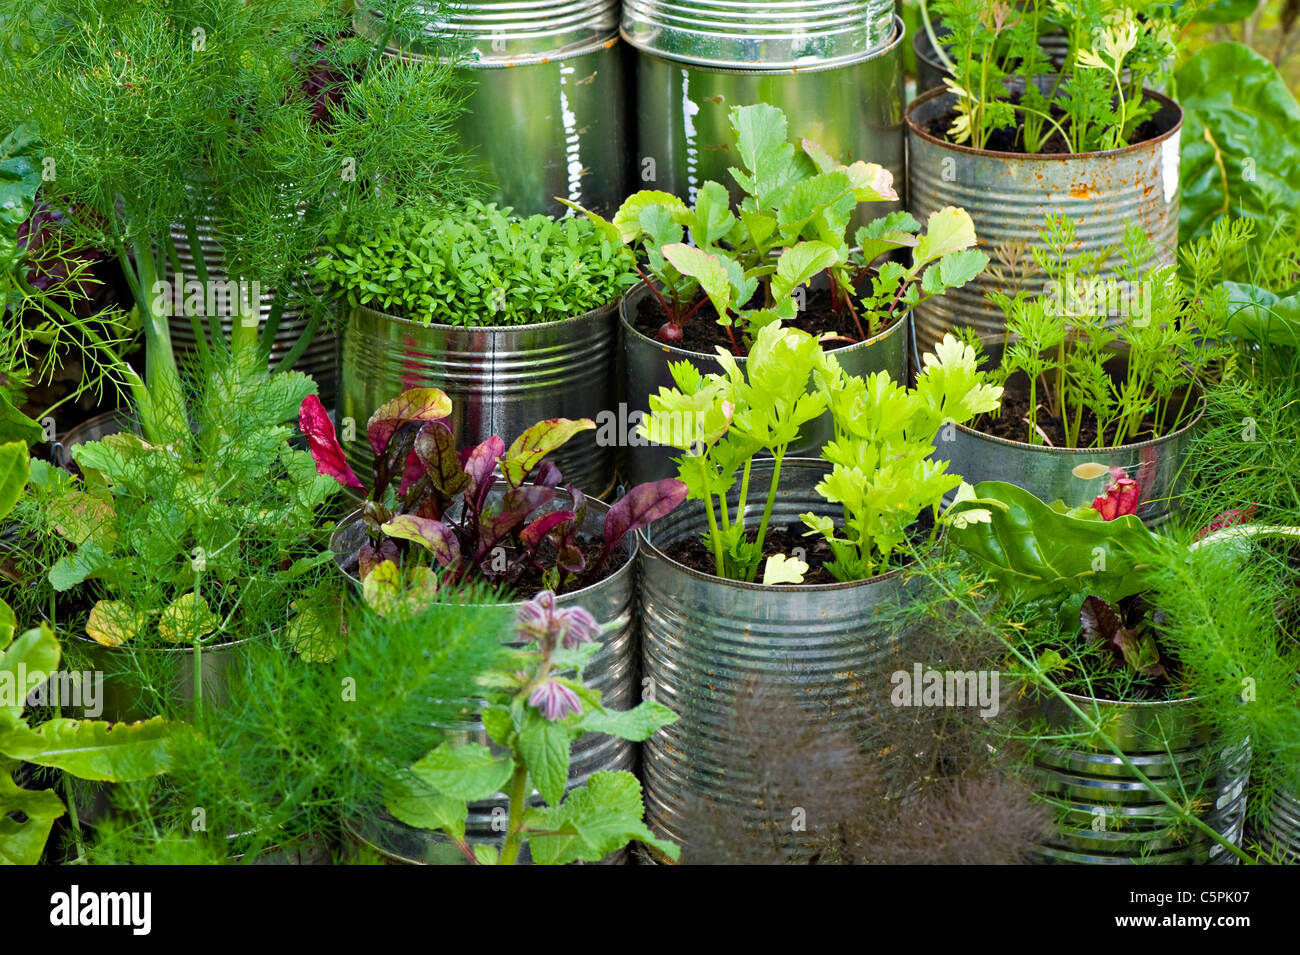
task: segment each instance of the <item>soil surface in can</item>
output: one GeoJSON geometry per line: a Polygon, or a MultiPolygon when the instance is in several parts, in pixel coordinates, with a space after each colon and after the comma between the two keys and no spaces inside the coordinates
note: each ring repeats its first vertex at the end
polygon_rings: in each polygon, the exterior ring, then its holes
{"type": "MultiPolygon", "coordinates": [[[[1019,125],[991,131],[983,148],[988,151],[1024,155],[1030,155],[1023,142],[1023,127],[1019,125]]],[[[931,119],[925,126],[925,131],[934,138],[946,142],[954,142],[947,133],[958,117],[956,109],[950,109],[931,119]]],[[[1060,133],[1044,122],[1044,134],[1050,134],[1033,155],[1070,155],[1074,153],[1060,133]]],[[[1157,138],[1167,130],[1164,124],[1150,119],[1138,125],[1128,144],[1133,145],[1157,138]]],[[[1064,110],[1054,106],[1050,109],[1052,116],[1066,131],[1073,133],[1068,117],[1064,110]]],[[[1008,99],[1017,105],[1020,100],[1019,94],[1014,94],[1008,99]]],[[[972,145],[968,142],[960,145],[972,145]]]]}
{"type": "MultiPolygon", "coordinates": [[[[806,289],[805,305],[794,320],[784,324],[815,335],[831,334],[838,337],[823,342],[824,351],[832,351],[864,340],[848,307],[842,305],[837,315],[830,291],[806,289]]],[[[686,311],[699,307],[682,328],[683,337],[680,341],[664,343],[685,350],[713,356],[719,346],[735,353],[726,327],[719,325],[717,312],[702,294],[686,311]]],[[[669,315],[655,294],[649,294],[641,298],[633,322],[635,328],[648,338],[657,341],[659,328],[669,321],[669,315]]],[[[864,333],[869,338],[878,335],[895,323],[896,319],[887,322],[860,316],[864,333]]],[[[750,309],[762,307],[761,291],[745,306],[750,309]]],[[[743,345],[741,327],[732,328],[737,340],[743,345]]],[[[852,306],[861,313],[861,305],[855,300],[852,306]]]]}
{"type": "MultiPolygon", "coordinates": [[[[804,552],[803,560],[810,566],[804,577],[803,584],[833,584],[839,582],[824,565],[834,559],[831,549],[821,536],[804,537],[811,529],[800,523],[781,528],[769,527],[763,549],[765,557],[779,553],[793,556],[797,547],[804,552]]],[[[712,551],[707,548],[701,536],[693,536],[672,543],[663,551],[669,558],[700,573],[716,576],[716,564],[712,551]]],[[[760,563],[759,571],[760,577],[764,567],[760,563]]]]}
{"type": "MultiPolygon", "coordinates": [[[[1060,416],[1051,414],[1041,400],[1044,390],[1040,385],[1037,418],[1030,419],[1031,403],[1024,375],[1012,375],[1005,385],[1000,417],[981,416],[970,425],[982,433],[1007,440],[1056,447],[1068,447],[1064,422],[1060,416]],[[1040,433],[1034,438],[1030,420],[1034,421],[1040,433]]],[[[1081,448],[1092,447],[1097,438],[1098,424],[1096,416],[1085,408],[1081,418],[1077,446],[1081,448]]],[[[1138,436],[1128,438],[1127,443],[1134,443],[1170,433],[1175,428],[1165,427],[1157,430],[1154,413],[1144,416],[1138,436]]],[[[1117,424],[1108,424],[1101,447],[1114,447],[1117,424]]],[[[1174,406],[1173,413],[1177,413],[1177,402],[1171,402],[1174,406]]]]}

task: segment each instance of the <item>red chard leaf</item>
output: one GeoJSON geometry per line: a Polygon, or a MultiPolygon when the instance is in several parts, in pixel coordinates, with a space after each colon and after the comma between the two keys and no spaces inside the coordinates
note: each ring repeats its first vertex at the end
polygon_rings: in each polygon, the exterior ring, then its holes
{"type": "Polygon", "coordinates": [[[391,537],[407,540],[420,544],[430,551],[440,566],[447,567],[452,566],[458,562],[460,555],[459,541],[451,528],[439,521],[409,515],[399,515],[381,526],[384,533],[391,537]]]}
{"type": "Polygon", "coordinates": [[[471,478],[461,466],[459,454],[450,428],[442,421],[433,421],[425,424],[417,435],[414,444],[414,452],[418,457],[433,487],[447,498],[454,496],[470,485],[471,478]]]}
{"type": "Polygon", "coordinates": [[[362,484],[348,465],[334,428],[319,397],[310,394],[300,405],[300,429],[308,439],[310,452],[315,462],[318,473],[332,477],[345,487],[364,489],[362,484]]]}
{"type": "Polygon", "coordinates": [[[367,438],[376,457],[382,457],[393,435],[404,425],[411,422],[421,422],[442,419],[451,414],[451,401],[443,391],[433,388],[416,388],[407,391],[382,405],[370,418],[367,424],[367,438]]]}

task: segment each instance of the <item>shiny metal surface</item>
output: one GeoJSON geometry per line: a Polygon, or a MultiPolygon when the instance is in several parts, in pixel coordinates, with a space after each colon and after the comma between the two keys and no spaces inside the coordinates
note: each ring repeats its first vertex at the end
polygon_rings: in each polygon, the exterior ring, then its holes
{"type": "MultiPolygon", "coordinates": [[[[477,174],[493,189],[487,198],[522,215],[541,213],[560,216],[569,212],[558,196],[611,217],[632,188],[630,111],[626,102],[625,49],[616,32],[616,5],[577,4],[589,9],[578,43],[570,36],[535,35],[516,22],[493,27],[470,60],[460,60],[460,69],[471,87],[466,111],[455,121],[462,141],[478,159],[477,174]]],[[[392,44],[384,55],[414,62],[435,58],[436,52],[392,44]]],[[[477,25],[462,24],[471,36],[477,25]]]]}
{"type": "MultiPolygon", "coordinates": [[[[609,39],[618,30],[619,0],[482,0],[446,4],[441,9],[416,7],[416,15],[423,13],[423,29],[416,35],[388,36],[390,44],[420,54],[457,58],[484,65],[513,65],[526,60],[537,60],[609,39]]],[[[385,36],[384,5],[380,0],[358,1],[352,24],[360,35],[377,39],[385,36]]]]}
{"type": "MultiPolygon", "coordinates": [[[[904,30],[899,19],[891,42],[846,65],[793,70],[708,67],[683,63],[642,50],[637,56],[637,188],[662,189],[691,201],[703,182],[713,179],[735,190],[728,168],[739,163],[729,117],[732,108],[762,102],[781,108],[787,115],[791,139],[807,138],[823,146],[842,164],[862,160],[881,164],[893,174],[895,187],[901,199],[905,183],[902,55],[904,30]]],[[[901,207],[900,203],[870,203],[867,218],[884,215],[901,207]]],[[[865,219],[854,219],[854,227],[865,223],[865,219]]]]}
{"type": "MultiPolygon", "coordinates": [[[[720,367],[712,357],[661,343],[640,333],[632,324],[638,305],[649,292],[643,282],[628,293],[620,306],[620,321],[627,372],[627,406],[630,414],[649,412],[648,396],[658,394],[660,388],[675,388],[668,364],[686,360],[705,374],[720,372],[720,367]]],[[[837,349],[832,352],[847,373],[861,377],[879,371],[887,371],[896,381],[906,382],[908,369],[909,321],[903,320],[869,340],[837,349]]],[[[674,448],[647,447],[627,447],[623,467],[623,476],[630,485],[677,475],[672,459],[683,453],[674,448]]],[[[833,427],[829,413],[807,426],[789,453],[796,456],[818,457],[825,443],[833,437],[833,427]]],[[[741,357],[736,360],[743,369],[746,359],[741,357]]]]}
{"type": "MultiPolygon", "coordinates": [[[[1112,480],[1108,473],[1087,479],[1076,476],[1074,470],[1084,463],[1098,463],[1106,468],[1119,467],[1140,486],[1140,500],[1136,516],[1151,527],[1162,524],[1178,511],[1183,480],[1182,469],[1203,413],[1203,406],[1185,426],[1163,437],[1110,449],[1072,449],[1041,446],[1000,438],[961,424],[940,432],[933,458],[950,460],[949,473],[959,474],[972,484],[982,481],[1003,481],[1028,490],[1048,504],[1060,499],[1069,507],[1090,503],[1112,480]]],[[[997,367],[1003,347],[999,342],[986,342],[987,368],[997,367]]]]}
{"type": "Polygon", "coordinates": [[[894,13],[894,0],[626,0],[623,7],[622,34],[629,42],[643,50],[685,62],[711,66],[751,66],[775,69],[835,65],[858,59],[889,41],[894,13]]]}
{"type": "Polygon", "coordinates": [[[1286,864],[1300,864],[1300,799],[1292,792],[1280,789],[1274,793],[1269,809],[1268,822],[1261,836],[1262,847],[1279,862],[1286,864]]]}
{"type": "MultiPolygon", "coordinates": [[[[238,641],[204,648],[198,653],[190,646],[170,648],[107,647],[78,634],[65,649],[70,657],[69,665],[76,669],[102,672],[104,676],[101,700],[103,713],[93,718],[113,722],[135,722],[162,715],[180,719],[194,711],[196,669],[201,673],[203,707],[219,707],[229,699],[231,683],[245,664],[246,655],[260,637],[249,637],[238,641]]],[[[77,707],[65,707],[66,715],[91,718],[77,707]]]]}
{"type": "MultiPolygon", "coordinates": [[[[1100,741],[1086,747],[1072,741],[1062,748],[1042,738],[1033,745],[1030,778],[1037,790],[1063,811],[1058,837],[1038,848],[1045,860],[1086,864],[1177,864],[1234,863],[1236,858],[1222,846],[1196,830],[1177,825],[1171,810],[1100,741]]],[[[1180,802],[1194,799],[1205,806],[1199,817],[1235,845],[1241,844],[1250,760],[1249,748],[1224,749],[1195,717],[1196,700],[1135,703],[1119,703],[1066,694],[1086,714],[1100,722],[1104,732],[1158,788],[1180,802]]],[[[1080,732],[1080,720],[1054,696],[1041,705],[1047,734],[1080,732]]]]}
{"type": "MultiPolygon", "coordinates": [[[[454,408],[449,423],[460,447],[473,446],[496,434],[508,443],[537,421],[556,417],[596,419],[602,411],[617,412],[615,368],[617,321],[615,303],[575,318],[534,325],[497,328],[424,325],[362,307],[349,312],[343,333],[339,419],[353,419],[360,439],[344,443],[350,465],[365,482],[373,471],[373,453],[364,438],[364,424],[376,408],[411,387],[438,387],[448,394],[454,408]]],[[[578,433],[553,456],[567,482],[592,495],[604,494],[613,483],[616,447],[603,447],[600,430],[578,433]]]]}
{"type": "MultiPolygon", "coordinates": [[[[764,820],[761,772],[749,761],[748,749],[732,725],[737,702],[760,687],[786,691],[832,728],[862,736],[867,719],[863,679],[891,648],[898,634],[884,622],[888,608],[906,599],[901,570],[856,583],[772,587],[728,581],[691,570],[667,557],[661,548],[704,531],[708,526],[700,502],[689,502],[641,533],[643,673],[657,700],[677,713],[680,720],[657,731],[643,746],[643,774],[648,823],[654,831],[681,843],[688,806],[701,800],[725,810],[739,827],[761,825],[764,820]]],[[[829,469],[821,461],[786,460],[771,527],[785,527],[805,512],[834,515],[836,511],[813,488],[829,469]]],[[[771,469],[756,464],[751,488],[766,488],[771,469]]],[[[802,851],[797,835],[789,832],[785,849],[795,856],[802,851]]]]}
{"type": "MultiPolygon", "coordinates": [[[[1048,213],[1069,215],[1076,223],[1080,252],[1094,252],[1121,244],[1127,223],[1136,221],[1152,239],[1161,263],[1172,264],[1176,258],[1179,205],[1179,147],[1182,124],[1182,108],[1164,95],[1148,91],[1160,107],[1155,119],[1165,131],[1155,138],[1117,150],[1076,155],[1030,155],[993,152],[952,144],[928,131],[931,121],[941,121],[956,98],[946,90],[933,90],[914,99],[907,109],[908,209],[923,223],[933,211],[952,204],[966,209],[974,222],[979,247],[998,265],[997,248],[1014,243],[1023,244],[1017,281],[999,282],[992,266],[969,284],[923,303],[915,309],[915,331],[920,348],[931,348],[948,331],[965,325],[984,337],[1004,331],[1003,312],[984,297],[988,291],[1001,290],[1013,295],[1021,287],[1037,294],[1044,279],[1030,256],[1048,213]]],[[[1098,277],[1114,277],[1110,269],[1098,277]]]]}

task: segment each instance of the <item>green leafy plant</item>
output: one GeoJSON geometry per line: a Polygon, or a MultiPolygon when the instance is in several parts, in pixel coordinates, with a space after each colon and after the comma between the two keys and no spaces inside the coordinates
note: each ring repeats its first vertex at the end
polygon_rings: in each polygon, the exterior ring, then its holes
{"type": "Polygon", "coordinates": [[[929,460],[939,428],[995,407],[1000,394],[976,369],[974,351],[947,336],[936,355],[928,355],[915,389],[899,388],[884,371],[863,379],[847,375],[833,356],[823,353],[816,338],[798,330],[768,326],[761,330],[743,370],[725,350],[718,350],[723,372],[704,376],[686,361],[670,366],[678,388],[650,397],[651,414],[641,427],[647,437],[689,452],[676,460],[689,498],[704,501],[710,529],[705,539],[718,577],[754,582],[762,565],[764,583],[800,582],[808,566],[783,554],[764,555],[765,541],[788,447],[804,425],[831,410],[836,436],[821,453],[833,470],[818,486],[819,493],[845,510],[842,523],[808,513],[803,522],[827,540],[836,558],[826,566],[840,580],[858,580],[878,574],[900,547],[925,507],[936,511],[944,494],[961,483],[959,477],[945,474],[946,462],[929,460]],[[757,510],[749,506],[750,478],[756,454],[771,454],[772,472],[757,528],[752,539],[745,518],[757,510]],[[739,481],[739,495],[733,508],[727,498],[739,481]],[[682,428],[682,421],[696,422],[693,428],[682,428]]]}
{"type": "MultiPolygon", "coordinates": [[[[1223,215],[1247,216],[1267,232],[1278,219],[1291,217],[1300,203],[1300,172],[1293,160],[1300,147],[1300,106],[1271,62],[1240,43],[1217,43],[1197,53],[1180,66],[1175,77],[1179,100],[1184,110],[1180,174],[1180,243],[1208,235],[1213,222],[1223,215]]],[[[1296,232],[1292,217],[1290,235],[1296,232]]]]}
{"type": "Polygon", "coordinates": [[[1132,143],[1142,124],[1156,112],[1156,104],[1144,96],[1144,87],[1165,74],[1177,48],[1178,33],[1196,11],[1193,3],[1176,9],[1146,0],[1101,3],[1096,0],[1031,0],[1025,3],[985,3],[972,0],[935,0],[931,7],[950,31],[935,44],[953,75],[944,82],[956,96],[955,117],[947,133],[953,142],[977,148],[1039,153],[1054,146],[1072,154],[1121,148],[1132,143]],[[1064,31],[1068,46],[1063,63],[1051,63],[1039,41],[1051,31],[1064,31]]]}
{"type": "MultiPolygon", "coordinates": [[[[0,105],[0,130],[30,123],[42,149],[42,198],[66,214],[69,239],[113,253],[130,287],[146,344],[144,376],[124,373],[146,436],[155,445],[192,443],[182,377],[170,334],[174,297],[167,294],[168,270],[180,271],[171,230],[182,226],[192,248],[199,249],[198,223],[207,218],[225,257],[226,290],[235,289],[229,342],[221,326],[221,309],[186,308],[203,356],[248,351],[267,361],[284,307],[294,301],[312,315],[307,331],[276,367],[289,368],[306,348],[324,316],[303,281],[325,225],[339,214],[371,217],[414,197],[460,196],[470,184],[461,176],[453,123],[463,96],[452,64],[413,64],[381,56],[387,37],[372,41],[351,34],[348,10],[311,0],[56,0],[15,0],[4,11],[12,42],[0,49],[0,86],[11,92],[0,105]],[[261,322],[252,282],[277,296],[267,322],[261,322]]],[[[409,2],[384,5],[393,30],[413,19],[409,2]]],[[[195,260],[198,282],[218,294],[200,255],[195,260]]]]}
{"type": "Polygon", "coordinates": [[[985,254],[973,248],[977,241],[973,222],[966,210],[949,206],[930,214],[924,235],[919,224],[908,212],[898,212],[876,219],[858,230],[846,264],[832,269],[835,307],[851,311],[862,340],[889,329],[915,307],[953,288],[962,287],[980,274],[990,262],[985,254]],[[871,274],[872,263],[900,248],[910,248],[911,266],[887,259],[871,274]],[[870,287],[864,285],[870,275],[870,287]]]}
{"type": "Polygon", "coordinates": [[[133,334],[126,315],[114,308],[88,309],[89,289],[95,285],[91,260],[70,247],[50,214],[37,211],[37,193],[42,183],[41,146],[30,124],[22,124],[8,133],[0,143],[0,314],[5,319],[0,325],[0,442],[22,440],[31,445],[45,438],[41,421],[60,404],[90,394],[99,397],[124,389],[129,369],[121,355],[133,334]],[[35,411],[35,419],[22,411],[32,387],[51,384],[63,369],[80,369],[73,386],[59,402],[35,411]]]}
{"type": "Polygon", "coordinates": [[[394,780],[385,803],[390,813],[410,826],[442,830],[473,864],[515,864],[526,844],[535,864],[595,862],[637,840],[675,860],[679,847],[654,836],[644,824],[640,782],[629,772],[595,772],[583,786],[567,789],[571,742],[586,733],[602,733],[640,742],[677,717],[661,704],[646,700],[630,711],[611,711],[601,705],[600,694],[577,678],[598,648],[599,627],[589,613],[578,607],[558,608],[553,594],[545,590],[520,607],[517,616],[517,647],[505,663],[483,675],[483,725],[495,746],[443,742],[394,780]],[[503,791],[509,796],[509,815],[502,849],[486,843],[469,844],[465,834],[469,803],[493,798],[503,791]],[[530,788],[535,787],[546,805],[529,806],[530,788]]]}
{"type": "Polygon", "coordinates": [[[991,293],[989,298],[1005,312],[1008,334],[996,379],[1005,385],[1013,375],[1022,374],[1029,398],[1023,439],[1030,444],[1051,444],[1044,426],[1055,422],[1064,434],[1064,447],[1112,447],[1168,434],[1186,425],[1200,410],[1196,385],[1229,358],[1233,347],[1225,340],[1228,329],[1228,293],[1211,282],[1219,262],[1243,240],[1223,232],[1185,253],[1186,261],[1195,263],[1189,279],[1180,278],[1175,267],[1157,264],[1152,244],[1140,226],[1130,222],[1123,239],[1122,260],[1109,278],[1101,272],[1113,249],[1081,257],[1075,250],[1077,235],[1072,219],[1051,215],[1032,256],[1046,276],[1046,295],[991,293]],[[1091,440],[1083,441],[1085,423],[1093,429],[1091,440]]]}
{"type": "Polygon", "coordinates": [[[835,438],[822,450],[822,457],[832,465],[832,472],[816,488],[826,500],[844,506],[840,529],[831,517],[803,514],[804,523],[826,539],[836,557],[826,567],[841,581],[866,579],[895,564],[920,516],[928,509],[933,519],[931,540],[939,529],[939,511],[944,495],[962,484],[962,476],[946,473],[947,461],[931,459],[941,428],[965,422],[998,406],[1002,389],[986,383],[986,376],[977,369],[975,350],[947,335],[932,354],[924,355],[924,366],[911,389],[896,384],[885,371],[863,379],[834,372],[822,383],[835,424],[835,438]]]}
{"type": "MultiPolygon", "coordinates": [[[[760,328],[743,371],[725,349],[718,349],[718,360],[724,371],[704,376],[686,360],[669,365],[677,388],[649,396],[650,412],[639,428],[648,439],[689,452],[677,459],[679,479],[686,484],[688,499],[704,501],[710,529],[705,540],[713,557],[717,577],[753,582],[764,559],[764,544],[779,486],[781,466],[801,427],[821,416],[827,407],[827,396],[821,388],[810,389],[810,383],[843,374],[836,359],[824,353],[815,337],[795,329],[769,325],[760,328]],[[756,455],[762,451],[772,455],[772,474],[755,536],[751,541],[745,517],[755,512],[749,506],[750,477],[756,455]],[[727,496],[740,480],[739,497],[734,508],[728,504],[727,496]]],[[[766,561],[765,579],[786,562],[784,555],[774,555],[766,561]]]]}
{"type": "MultiPolygon", "coordinates": [[[[103,721],[69,719],[57,715],[33,726],[26,712],[28,699],[35,691],[44,699],[43,686],[60,670],[61,646],[47,623],[15,637],[17,622],[12,607],[0,599],[0,864],[37,864],[55,820],[65,813],[64,805],[52,789],[31,790],[20,785],[13,775],[22,762],[61,770],[87,780],[116,781],[147,778],[165,772],[168,766],[168,743],[173,727],[160,719],[129,725],[112,725],[103,721]]],[[[28,449],[22,442],[0,443],[0,517],[5,517],[21,495],[28,480],[28,449]]]]}
{"type": "Polygon", "coordinates": [[[314,274],[353,306],[367,305],[416,322],[466,326],[510,326],[555,321],[580,315],[616,301],[636,280],[628,250],[583,219],[555,219],[542,215],[514,219],[508,210],[474,201],[463,208],[442,212],[403,208],[378,227],[369,223],[325,247],[314,266],[314,274]]]}
{"type": "Polygon", "coordinates": [[[110,647],[211,646],[282,628],[295,600],[307,601],[332,557],[312,536],[320,510],[338,486],[317,473],[310,454],[292,447],[289,421],[314,383],[299,372],[272,374],[248,355],[242,365],[216,365],[197,384],[193,445],[155,446],[129,430],[72,449],[78,477],[42,464],[34,472],[32,499],[22,507],[24,528],[34,539],[45,542],[51,562],[44,575],[56,598],[54,609],[67,615],[60,626],[76,626],[97,642],[110,647]]]}
{"type": "Polygon", "coordinates": [[[734,212],[727,186],[710,180],[699,188],[693,209],[677,197],[658,191],[641,191],[628,198],[610,222],[577,206],[612,238],[637,247],[646,261],[641,273],[667,318],[656,334],[661,342],[681,341],[683,326],[708,303],[729,336],[734,354],[740,354],[763,326],[795,319],[798,308],[791,294],[820,273],[849,263],[847,232],[851,218],[864,202],[896,200],[891,174],[878,164],[859,161],[845,166],[816,144],[804,139],[798,149],[787,140],[787,119],[780,109],[763,103],[732,109],[730,118],[742,166],[729,169],[743,197],[734,212]]]}

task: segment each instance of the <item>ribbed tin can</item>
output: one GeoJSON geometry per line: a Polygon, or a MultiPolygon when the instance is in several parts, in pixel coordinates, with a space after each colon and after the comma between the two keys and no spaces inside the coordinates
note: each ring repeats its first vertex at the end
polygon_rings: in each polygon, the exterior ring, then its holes
{"type": "MultiPolygon", "coordinates": [[[[418,34],[388,36],[391,44],[416,53],[462,59],[472,62],[506,62],[521,57],[538,57],[567,51],[610,38],[618,29],[619,0],[459,0],[453,3],[423,7],[416,3],[412,12],[424,25],[418,34]]],[[[358,0],[353,27],[364,36],[382,38],[387,31],[382,0],[358,0]]]]}
{"type": "MultiPolygon", "coordinates": [[[[343,334],[339,417],[355,421],[360,435],[369,416],[385,402],[413,387],[441,388],[452,400],[452,416],[448,419],[459,447],[473,446],[496,434],[508,443],[538,421],[557,417],[602,419],[617,412],[615,366],[617,343],[616,302],[578,317],[532,325],[501,327],[428,326],[363,307],[353,309],[348,315],[343,334]]],[[[578,433],[552,457],[568,482],[594,497],[603,494],[613,486],[616,449],[600,430],[578,433]]],[[[366,440],[346,442],[345,451],[355,472],[366,477],[372,473],[373,454],[366,440]]]]}
{"type": "Polygon", "coordinates": [[[105,674],[101,696],[102,714],[93,717],[74,707],[67,708],[72,715],[117,722],[137,722],[163,714],[177,719],[192,714],[196,701],[196,670],[201,678],[203,707],[219,707],[228,701],[232,680],[237,677],[258,637],[202,648],[198,653],[191,647],[106,647],[88,638],[77,636],[67,648],[70,662],[76,668],[105,674]]]}
{"type": "MultiPolygon", "coordinates": [[[[483,179],[494,187],[489,199],[525,215],[540,213],[562,215],[568,211],[558,196],[611,217],[631,189],[630,140],[625,89],[625,51],[617,35],[618,0],[510,0],[506,2],[459,3],[448,7],[442,20],[431,14],[426,35],[391,38],[386,54],[413,62],[441,57],[455,60],[470,88],[466,111],[455,121],[463,143],[476,155],[483,179]]],[[[368,9],[353,17],[358,30],[372,36],[383,28],[368,9]]]]}
{"type": "MultiPolygon", "coordinates": [[[[1197,829],[1176,823],[1172,810],[1122,763],[1104,743],[1058,746],[1043,738],[1033,744],[1030,776],[1036,790],[1062,812],[1058,837],[1037,848],[1045,861],[1090,864],[1234,864],[1237,857],[1197,829]]],[[[1236,846],[1241,844],[1250,761],[1249,747],[1224,748],[1195,716],[1195,700],[1119,703],[1067,694],[1079,709],[1100,722],[1104,733],[1154,785],[1180,803],[1192,800],[1204,805],[1198,817],[1236,846]]],[[[1081,732],[1080,721],[1055,697],[1041,704],[1048,734],[1081,732]]]]}
{"type": "Polygon", "coordinates": [[[754,66],[775,69],[836,65],[858,59],[890,41],[894,11],[894,0],[626,0],[623,7],[622,31],[625,38],[640,49],[685,62],[709,66],[754,66]]]}
{"type": "MultiPolygon", "coordinates": [[[[845,165],[860,160],[878,163],[893,173],[895,186],[901,198],[905,178],[903,118],[903,26],[897,19],[894,33],[860,56],[844,64],[788,68],[700,65],[642,48],[637,55],[637,188],[663,189],[691,201],[704,181],[717,181],[735,190],[728,168],[740,164],[729,115],[732,108],[764,102],[785,111],[791,139],[812,139],[845,165]]],[[[872,218],[902,207],[900,203],[871,203],[866,215],[872,218]]]]}
{"type": "MultiPolygon", "coordinates": [[[[180,282],[198,282],[197,259],[201,256],[210,284],[228,290],[226,295],[215,298],[213,303],[218,310],[222,332],[228,341],[232,330],[234,305],[239,292],[226,274],[224,255],[210,218],[202,217],[197,221],[198,253],[192,248],[187,230],[183,226],[173,225],[171,235],[181,269],[180,282]]],[[[295,369],[310,375],[317,383],[322,400],[332,404],[337,388],[337,341],[334,333],[323,320],[318,326],[310,343],[294,365],[295,369]]],[[[310,320],[298,303],[283,308],[272,345],[270,359],[274,365],[297,344],[307,330],[310,320]]],[[[185,314],[177,314],[169,318],[169,331],[174,346],[180,354],[192,353],[196,346],[192,323],[185,314]]],[[[260,329],[266,325],[272,313],[276,298],[274,289],[261,289],[256,304],[260,329]]],[[[166,278],[174,283],[178,280],[169,263],[166,278]]],[[[206,333],[207,316],[200,316],[206,333]]],[[[173,286],[175,295],[183,290],[173,286]]]]}
{"type": "MultiPolygon", "coordinates": [[[[1185,425],[1163,437],[1116,447],[1072,449],[1031,444],[990,435],[964,424],[941,428],[933,458],[949,461],[948,473],[961,475],[967,482],[1002,481],[1026,489],[1048,504],[1061,500],[1069,507],[1091,503],[1113,480],[1108,469],[1117,467],[1138,484],[1140,499],[1136,515],[1149,526],[1160,526],[1178,511],[1184,479],[1183,468],[1204,412],[1199,387],[1187,401],[1196,411],[1185,425]],[[1107,470],[1093,475],[1097,468],[1085,469],[1085,478],[1075,472],[1087,463],[1100,465],[1107,470]]],[[[984,345],[989,367],[998,367],[1003,345],[989,342],[984,345]]]]}
{"type": "MultiPolygon", "coordinates": [[[[1121,149],[1074,155],[1031,155],[981,150],[951,143],[929,131],[930,123],[942,121],[957,97],[945,90],[932,90],[917,97],[907,108],[908,208],[921,223],[945,205],[966,208],[974,223],[979,246],[995,264],[970,283],[924,302],[915,308],[914,327],[919,347],[928,349],[954,328],[971,327],[982,337],[1002,333],[1005,323],[1002,311],[984,297],[992,290],[1013,294],[1021,288],[1039,295],[1044,278],[1031,258],[1048,214],[1066,215],[1076,222],[1079,253],[1092,253],[1120,246],[1128,222],[1137,222],[1152,240],[1160,264],[1175,263],[1179,206],[1179,147],[1182,124],[1182,108],[1161,93],[1146,92],[1159,106],[1153,120],[1162,134],[1121,149]],[[1000,249],[1018,263],[1005,283],[995,275],[1000,249]]],[[[1114,270],[1102,270],[1098,279],[1116,278],[1114,270]]]]}
{"type": "MultiPolygon", "coordinates": [[[[721,372],[721,367],[713,357],[668,345],[646,336],[635,328],[634,319],[639,304],[650,291],[643,282],[630,291],[620,306],[620,322],[626,368],[626,403],[630,440],[636,424],[649,411],[648,398],[663,388],[675,388],[669,364],[687,360],[704,374],[721,372]]],[[[885,370],[899,383],[907,382],[910,322],[904,318],[870,339],[837,349],[831,352],[848,374],[860,377],[885,370]]],[[[673,448],[628,443],[623,460],[622,473],[628,484],[635,484],[676,476],[677,469],[672,460],[683,452],[673,448]]],[[[829,413],[805,427],[799,438],[789,449],[790,455],[815,457],[833,436],[833,426],[829,413]]],[[[747,360],[740,356],[736,362],[743,368],[747,360]]]]}
{"type": "Polygon", "coordinates": [[[1268,821],[1261,835],[1261,845],[1277,862],[1291,865],[1300,863],[1300,798],[1293,792],[1280,789],[1274,793],[1268,812],[1268,821]]]}
{"type": "MultiPolygon", "coordinates": [[[[636,539],[628,538],[623,545],[624,563],[601,581],[556,598],[560,607],[580,606],[590,612],[602,627],[610,627],[600,636],[601,646],[582,675],[587,684],[602,693],[602,704],[614,710],[627,710],[639,703],[639,620],[634,612],[637,588],[636,539]]],[[[380,810],[347,823],[357,839],[394,861],[412,863],[465,861],[457,850],[441,833],[409,827],[380,810]]],[[[633,742],[602,734],[587,734],[572,744],[569,789],[582,785],[596,771],[636,771],[639,747],[633,742]]],[[[504,830],[500,827],[508,802],[505,796],[472,805],[467,834],[474,841],[504,843],[504,830]]],[[[342,572],[360,587],[354,564],[343,557],[357,553],[366,536],[358,511],[344,519],[329,541],[342,572]]],[[[444,728],[454,740],[491,745],[481,723],[467,723],[444,728]]],[[[594,536],[601,535],[609,505],[589,499],[584,533],[594,536]]],[[[546,511],[564,507],[569,498],[561,491],[546,511]]],[[[497,498],[504,492],[505,484],[498,484],[490,494],[497,498]]]]}
{"type": "MultiPolygon", "coordinates": [[[[760,770],[749,762],[747,747],[732,728],[737,703],[760,687],[786,693],[824,721],[827,728],[864,738],[869,720],[864,682],[894,648],[897,634],[884,620],[907,598],[901,570],[859,582],[771,587],[725,580],[693,570],[667,557],[662,548],[707,530],[703,506],[693,500],[641,533],[643,674],[657,701],[678,713],[678,721],[659,730],[642,745],[647,821],[655,831],[681,844],[686,832],[689,807],[705,801],[725,810],[738,826],[760,826],[765,820],[760,770]]],[[[801,524],[800,513],[842,516],[815,491],[815,484],[830,471],[822,461],[789,458],[783,466],[771,527],[801,524]]],[[[771,472],[769,465],[755,464],[752,474],[753,508],[761,508],[771,472]]],[[[797,835],[787,832],[785,849],[794,857],[802,851],[797,835]]],[[[738,489],[728,495],[734,508],[738,489]]]]}

